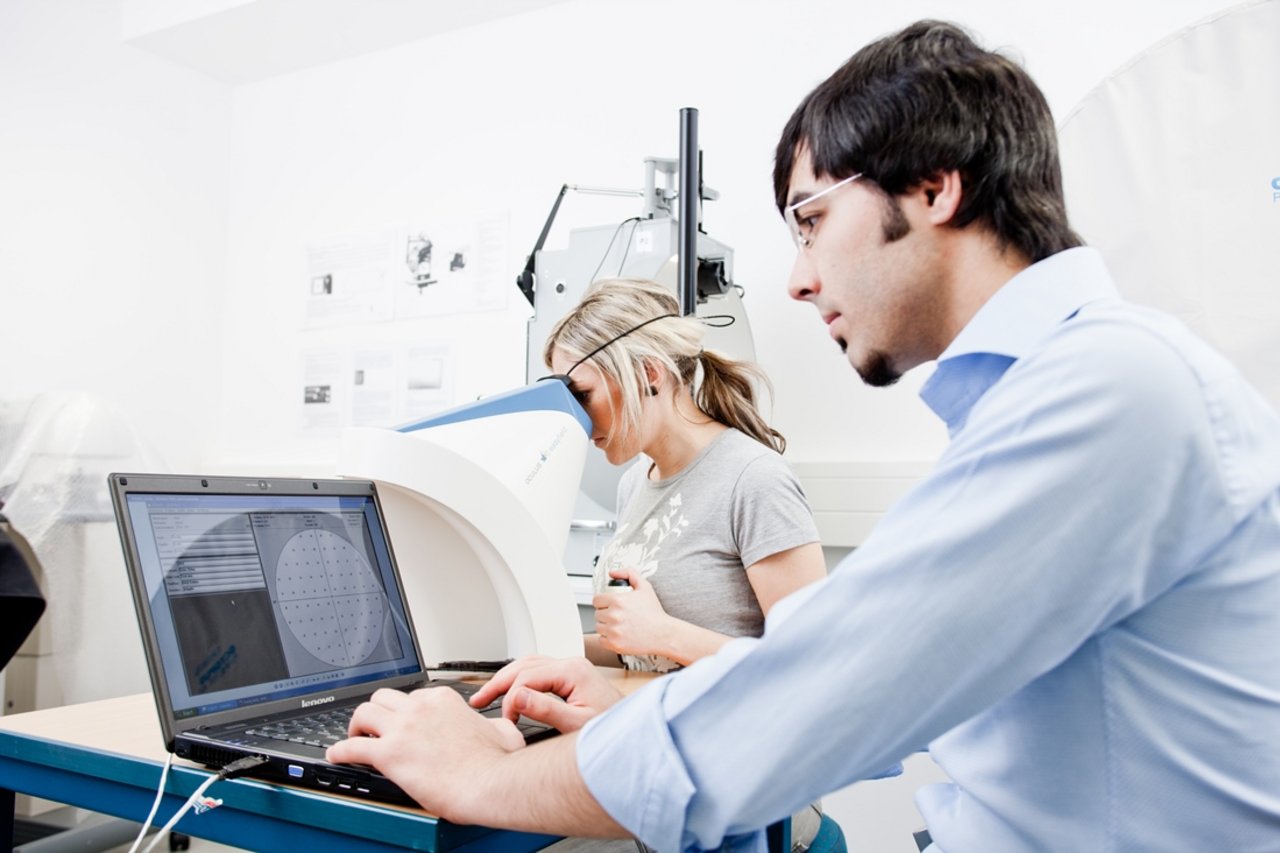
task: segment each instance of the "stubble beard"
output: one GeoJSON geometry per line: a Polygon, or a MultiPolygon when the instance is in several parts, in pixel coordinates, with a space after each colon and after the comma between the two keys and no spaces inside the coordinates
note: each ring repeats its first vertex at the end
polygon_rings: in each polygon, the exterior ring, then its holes
{"type": "Polygon", "coordinates": [[[891,366],[888,356],[884,352],[872,351],[861,365],[854,368],[864,383],[872,387],[887,387],[896,383],[902,375],[891,366]]]}
{"type": "MultiPolygon", "coordinates": [[[[902,374],[892,366],[889,355],[881,350],[871,350],[861,366],[855,366],[856,371],[864,383],[872,387],[887,387],[893,385],[900,379],[902,374]]],[[[911,227],[897,198],[884,194],[881,221],[882,239],[885,244],[899,241],[911,233],[911,227]]],[[[842,351],[847,351],[847,342],[841,339],[840,344],[842,351]]]]}

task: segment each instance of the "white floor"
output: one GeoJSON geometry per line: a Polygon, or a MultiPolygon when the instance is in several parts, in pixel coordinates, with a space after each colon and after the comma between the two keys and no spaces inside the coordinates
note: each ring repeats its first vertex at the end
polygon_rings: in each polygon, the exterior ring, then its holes
{"type": "MultiPolygon", "coordinates": [[[[59,807],[50,811],[42,811],[30,818],[42,824],[67,828],[82,827],[105,823],[114,819],[84,810],[65,807],[59,807]]],[[[216,853],[216,851],[228,851],[242,849],[218,844],[201,839],[192,838],[188,849],[194,853],[216,853]]],[[[129,834],[131,840],[116,847],[105,849],[110,853],[127,853],[131,848],[133,835],[138,830],[135,824],[129,834]]],[[[167,842],[161,842],[154,848],[153,853],[168,853],[169,848],[167,842]]],[[[139,850],[144,849],[154,838],[154,834],[150,834],[144,841],[139,850]]],[[[87,846],[82,846],[75,849],[96,850],[87,846]]]]}
{"type": "Polygon", "coordinates": [[[932,761],[927,754],[919,753],[909,757],[904,763],[904,773],[898,777],[855,784],[823,798],[824,811],[841,826],[850,853],[919,853],[911,834],[924,828],[923,822],[914,804],[914,794],[921,787],[932,783],[948,781],[946,776],[932,761]]]}

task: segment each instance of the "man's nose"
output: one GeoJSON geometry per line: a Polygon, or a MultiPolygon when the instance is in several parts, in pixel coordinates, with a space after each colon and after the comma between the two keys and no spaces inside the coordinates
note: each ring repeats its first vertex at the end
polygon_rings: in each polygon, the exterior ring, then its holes
{"type": "Polygon", "coordinates": [[[820,288],[814,266],[805,252],[799,251],[796,256],[788,284],[788,294],[794,299],[804,301],[816,296],[820,288]]]}

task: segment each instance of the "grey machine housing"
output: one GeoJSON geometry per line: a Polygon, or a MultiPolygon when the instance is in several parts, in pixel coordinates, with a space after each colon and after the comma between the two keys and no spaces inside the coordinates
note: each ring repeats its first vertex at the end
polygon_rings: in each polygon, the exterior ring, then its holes
{"type": "MultiPolygon", "coordinates": [[[[548,373],[542,357],[546,339],[557,321],[576,306],[593,280],[606,277],[633,277],[651,279],[669,286],[679,299],[678,260],[680,222],[671,204],[679,194],[672,185],[679,161],[647,157],[645,161],[645,187],[643,191],[566,187],[587,193],[642,196],[644,207],[635,220],[571,230],[566,248],[559,250],[534,249],[533,262],[535,286],[524,290],[535,311],[528,325],[527,378],[531,382],[548,373]]],[[[733,283],[733,249],[703,233],[700,221],[696,232],[697,282],[696,316],[708,318],[705,346],[737,359],[755,361],[753,339],[739,289],[733,283]]],[[[601,451],[593,447],[588,454],[565,553],[566,570],[570,576],[590,577],[599,554],[615,528],[617,484],[626,466],[611,466],[601,451]]],[[[718,199],[716,191],[702,186],[698,201],[718,199]]]]}

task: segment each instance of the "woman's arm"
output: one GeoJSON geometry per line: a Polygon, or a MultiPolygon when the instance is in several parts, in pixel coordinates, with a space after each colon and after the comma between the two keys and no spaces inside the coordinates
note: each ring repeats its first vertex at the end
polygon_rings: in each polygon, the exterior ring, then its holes
{"type": "Polygon", "coordinates": [[[715,652],[732,638],[725,635],[670,616],[663,608],[652,585],[635,570],[623,568],[610,571],[612,577],[626,579],[631,587],[626,592],[598,593],[593,600],[596,611],[596,630],[595,641],[600,649],[617,654],[644,655],[659,655],[685,665],[715,652]]]}
{"type": "MultiPolygon", "coordinates": [[[[631,591],[620,594],[601,593],[595,597],[597,634],[588,636],[588,656],[593,662],[603,662],[603,655],[617,654],[659,654],[685,666],[709,654],[713,654],[732,638],[730,636],[670,616],[662,607],[651,585],[637,573],[627,569],[612,572],[613,577],[625,577],[630,583],[631,591]],[[601,661],[597,661],[590,656],[594,647],[602,657],[601,661]]],[[[810,543],[771,555],[745,568],[749,582],[765,616],[776,602],[799,588],[826,575],[825,563],[819,543],[810,543]]]]}
{"type": "Polygon", "coordinates": [[[622,667],[622,663],[618,653],[607,648],[603,645],[597,633],[584,634],[584,655],[592,663],[598,666],[622,667]]]}
{"type": "Polygon", "coordinates": [[[813,542],[770,555],[747,567],[747,576],[763,613],[767,616],[774,604],[804,586],[826,576],[826,567],[820,542],[813,542]]]}

